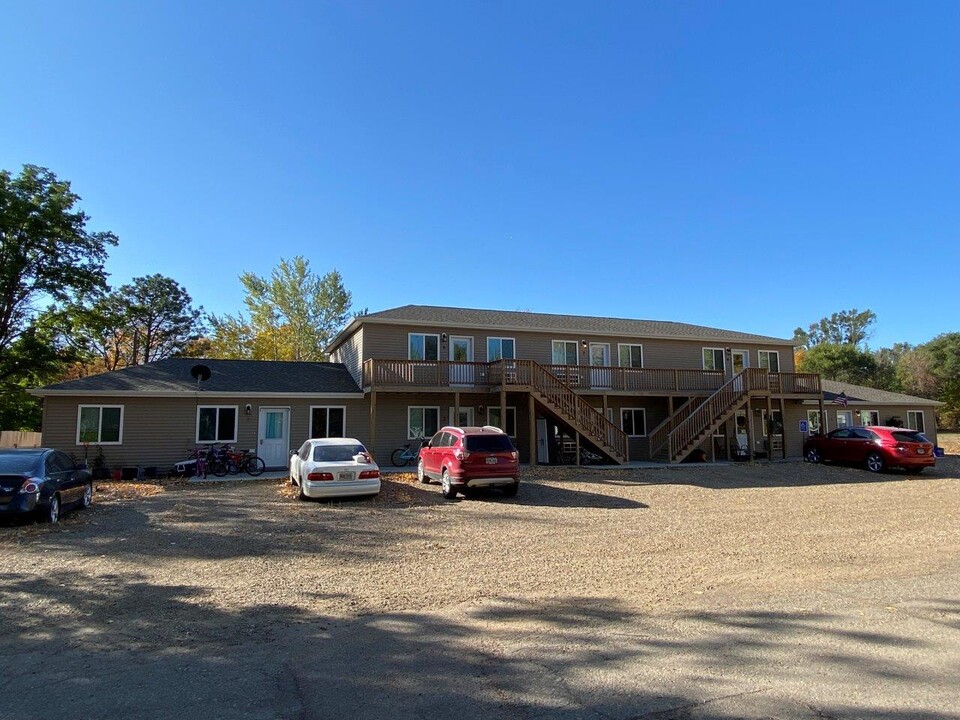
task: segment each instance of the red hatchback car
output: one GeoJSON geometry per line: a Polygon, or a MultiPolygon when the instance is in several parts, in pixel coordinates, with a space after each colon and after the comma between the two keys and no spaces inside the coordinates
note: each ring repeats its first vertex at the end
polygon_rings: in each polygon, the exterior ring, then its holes
{"type": "Polygon", "coordinates": [[[425,484],[432,479],[440,481],[444,498],[450,499],[471,488],[496,486],[502,489],[506,496],[515,496],[519,488],[519,456],[509,437],[501,430],[492,426],[474,427],[448,427],[441,428],[420,451],[417,470],[419,480],[425,484]]]}
{"type": "Polygon", "coordinates": [[[897,427],[872,426],[841,428],[824,435],[816,435],[809,438],[804,445],[804,458],[810,462],[832,461],[864,464],[871,472],[879,472],[892,467],[900,467],[912,474],[920,473],[926,467],[932,467],[936,464],[934,446],[921,432],[897,427]]]}

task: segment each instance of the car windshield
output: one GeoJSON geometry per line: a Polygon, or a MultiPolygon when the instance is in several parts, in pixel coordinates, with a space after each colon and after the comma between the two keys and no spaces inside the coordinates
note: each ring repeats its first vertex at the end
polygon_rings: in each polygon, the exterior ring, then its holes
{"type": "Polygon", "coordinates": [[[41,455],[40,453],[28,452],[24,453],[8,453],[0,454],[0,474],[24,474],[28,473],[33,474],[37,469],[41,455]]]}
{"type": "Polygon", "coordinates": [[[465,439],[467,450],[473,452],[499,452],[512,451],[514,448],[508,436],[500,434],[487,434],[485,435],[479,435],[467,436],[465,439]]]}
{"type": "Polygon", "coordinates": [[[353,461],[355,455],[365,452],[365,448],[359,444],[344,444],[342,445],[319,445],[314,447],[313,460],[316,462],[349,462],[353,461]]]}
{"type": "Polygon", "coordinates": [[[899,442],[924,443],[929,443],[931,442],[926,436],[919,432],[911,431],[898,431],[891,433],[892,437],[899,442]]]}

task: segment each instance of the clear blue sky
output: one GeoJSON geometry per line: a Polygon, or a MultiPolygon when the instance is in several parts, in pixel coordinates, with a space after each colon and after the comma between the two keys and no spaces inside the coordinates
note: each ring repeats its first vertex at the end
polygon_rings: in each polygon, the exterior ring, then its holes
{"type": "Polygon", "coordinates": [[[95,229],[111,229],[122,239],[107,265],[116,284],[153,271],[175,277],[208,311],[241,310],[240,271],[268,272],[281,258],[304,254],[318,272],[339,269],[358,309],[417,303],[675,320],[781,336],[837,310],[871,308],[880,316],[872,347],[960,330],[960,2],[943,2],[421,3],[5,2],[0,9],[0,167],[16,171],[24,162],[45,165],[72,182],[95,229]]]}

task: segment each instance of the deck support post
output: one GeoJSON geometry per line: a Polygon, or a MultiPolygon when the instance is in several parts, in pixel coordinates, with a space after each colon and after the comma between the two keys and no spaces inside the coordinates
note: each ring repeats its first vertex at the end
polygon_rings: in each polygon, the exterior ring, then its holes
{"type": "Polygon", "coordinates": [[[506,390],[504,386],[501,386],[500,397],[500,421],[503,426],[501,429],[506,430],[506,390]]]}
{"type": "Polygon", "coordinates": [[[785,400],[781,397],[779,400],[780,411],[781,415],[781,423],[782,427],[781,432],[781,449],[782,459],[786,459],[787,455],[786,442],[786,428],[785,405],[785,400]]]}
{"type": "MultiPolygon", "coordinates": [[[[773,443],[772,445],[773,433],[772,410],[772,400],[769,394],[766,397],[766,423],[767,453],[767,458],[768,462],[772,462],[773,443]]],[[[768,383],[769,381],[769,374],[768,376],[768,383]]]]}
{"type": "Polygon", "coordinates": [[[528,393],[528,418],[529,426],[528,430],[529,434],[529,462],[532,467],[536,464],[537,434],[534,398],[532,393],[528,393]]]}
{"type": "Polygon", "coordinates": [[[746,427],[748,450],[748,459],[751,464],[754,460],[754,442],[752,428],[751,405],[749,395],[744,406],[746,417],[746,427]]]}
{"type": "Polygon", "coordinates": [[[581,465],[580,458],[580,435],[579,431],[575,431],[575,454],[576,460],[575,465],[580,466],[581,465]]]}
{"type": "MultiPolygon", "coordinates": [[[[459,421],[460,399],[460,395],[459,391],[454,391],[454,415],[452,424],[457,426],[461,423],[459,421]]],[[[440,424],[442,425],[442,421],[440,424]]]]}
{"type": "Polygon", "coordinates": [[[376,460],[376,406],[377,392],[373,389],[370,394],[370,449],[371,453],[376,460]]]}
{"type": "Polygon", "coordinates": [[[823,399],[822,390],[818,399],[820,415],[820,433],[825,435],[828,431],[827,416],[826,418],[824,403],[823,399]]]}

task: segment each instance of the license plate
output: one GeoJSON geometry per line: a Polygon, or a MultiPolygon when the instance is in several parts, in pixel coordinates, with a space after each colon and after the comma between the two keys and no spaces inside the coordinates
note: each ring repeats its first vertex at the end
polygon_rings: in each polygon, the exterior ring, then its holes
{"type": "Polygon", "coordinates": [[[921,455],[925,454],[926,450],[923,448],[918,448],[917,451],[918,454],[921,455]]]}
{"type": "Polygon", "coordinates": [[[488,464],[497,464],[498,460],[496,457],[487,457],[484,461],[488,464]]]}
{"type": "Polygon", "coordinates": [[[340,472],[338,478],[341,481],[353,481],[354,477],[353,473],[347,472],[340,472]]]}

